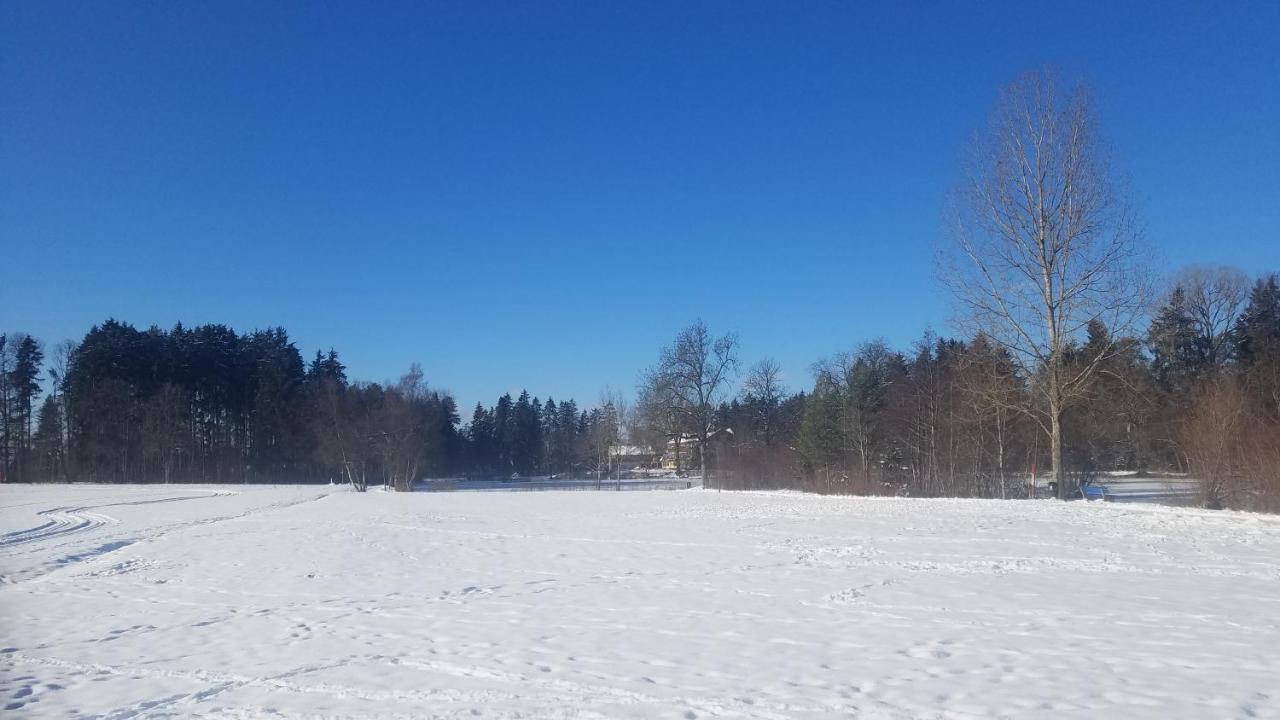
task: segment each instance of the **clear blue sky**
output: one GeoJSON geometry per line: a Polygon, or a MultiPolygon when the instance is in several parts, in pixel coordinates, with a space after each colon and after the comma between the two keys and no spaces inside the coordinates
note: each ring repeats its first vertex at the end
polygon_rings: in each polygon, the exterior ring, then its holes
{"type": "Polygon", "coordinates": [[[877,335],[904,347],[928,327],[947,332],[947,302],[931,276],[931,246],[942,237],[941,210],[966,138],[984,119],[1000,86],[1022,71],[1050,63],[1093,84],[1105,128],[1164,265],[1219,261],[1255,272],[1280,268],[1280,2],[920,3],[484,3],[64,2],[9,0],[0,4],[0,329],[31,332],[52,345],[112,315],[140,326],[225,322],[242,331],[283,324],[306,355],[334,345],[355,377],[382,381],[419,360],[433,384],[452,390],[466,405],[518,388],[591,402],[607,384],[630,392],[638,371],[681,326],[701,315],[716,331],[739,331],[745,360],[775,355],[793,387],[808,385],[811,361],[877,335]]]}

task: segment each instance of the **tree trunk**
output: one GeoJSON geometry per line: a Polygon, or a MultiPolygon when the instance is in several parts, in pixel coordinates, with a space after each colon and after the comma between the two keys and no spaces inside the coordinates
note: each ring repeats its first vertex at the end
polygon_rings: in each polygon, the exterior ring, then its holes
{"type": "Polygon", "coordinates": [[[1005,455],[1004,426],[1001,413],[997,410],[997,456],[998,470],[1000,482],[1001,499],[1007,499],[1006,490],[1005,455]]]}
{"type": "Polygon", "coordinates": [[[701,436],[699,444],[699,453],[700,469],[704,487],[708,487],[709,478],[707,473],[706,454],[706,438],[701,436]]]}
{"type": "Polygon", "coordinates": [[[1066,491],[1063,473],[1061,428],[1061,409],[1059,403],[1051,400],[1050,417],[1051,467],[1053,479],[1056,485],[1056,497],[1061,500],[1066,498],[1066,491]]]}

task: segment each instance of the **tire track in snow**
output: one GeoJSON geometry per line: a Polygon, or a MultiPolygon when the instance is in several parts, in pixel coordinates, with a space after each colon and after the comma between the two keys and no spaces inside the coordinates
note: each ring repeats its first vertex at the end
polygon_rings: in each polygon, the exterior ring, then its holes
{"type": "Polygon", "coordinates": [[[90,512],[88,508],[78,508],[60,507],[38,512],[38,515],[47,518],[44,523],[35,527],[7,533],[0,535],[0,548],[9,547],[84,532],[104,525],[118,523],[116,519],[106,515],[90,512]]]}
{"type": "MultiPolygon", "coordinates": [[[[155,541],[175,532],[229,520],[235,520],[316,501],[328,496],[328,492],[317,495],[268,504],[231,515],[210,517],[141,529],[141,537],[102,536],[103,542],[96,546],[74,551],[52,560],[13,574],[0,575],[0,585],[45,581],[54,576],[56,570],[74,564],[96,559],[106,554],[135,544],[155,541]]],[[[47,522],[34,528],[9,534],[0,539],[0,551],[23,551],[36,552],[41,548],[40,541],[68,538],[73,542],[81,536],[95,529],[120,523],[115,518],[91,511],[105,508],[127,506],[136,506],[237,495],[237,491],[219,490],[193,490],[188,492],[201,494],[118,502],[73,508],[59,508],[39,513],[59,516],[60,522],[47,522]],[[63,519],[63,515],[75,516],[70,522],[63,519]]]]}
{"type": "Polygon", "coordinates": [[[0,549],[53,539],[86,532],[99,527],[120,523],[115,517],[93,511],[105,508],[127,506],[138,506],[231,495],[236,493],[228,491],[215,490],[199,495],[188,495],[132,501],[125,501],[77,507],[60,507],[41,511],[36,514],[47,519],[45,522],[34,527],[0,535],[0,549]]]}

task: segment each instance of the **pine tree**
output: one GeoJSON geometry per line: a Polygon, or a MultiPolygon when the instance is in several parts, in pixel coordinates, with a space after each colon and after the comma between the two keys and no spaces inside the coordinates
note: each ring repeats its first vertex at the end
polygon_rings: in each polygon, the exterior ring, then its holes
{"type": "Polygon", "coordinates": [[[541,433],[543,440],[543,473],[554,474],[561,470],[557,464],[559,456],[559,409],[553,398],[549,397],[542,408],[541,417],[541,433]]]}
{"type": "Polygon", "coordinates": [[[1190,391],[1190,385],[1199,375],[1201,371],[1196,344],[1197,335],[1194,321],[1188,309],[1185,296],[1181,287],[1175,287],[1168,300],[1160,309],[1152,321],[1147,334],[1147,343],[1152,355],[1152,366],[1157,382],[1168,392],[1184,395],[1190,391]]]}
{"type": "Polygon", "coordinates": [[[17,441],[15,445],[15,480],[28,480],[29,469],[27,459],[31,449],[34,429],[34,403],[40,392],[39,377],[43,354],[38,342],[29,335],[24,335],[18,342],[14,356],[14,363],[9,375],[9,386],[11,390],[12,416],[10,427],[16,429],[17,441]]]}
{"type": "Polygon", "coordinates": [[[498,401],[493,412],[496,469],[504,476],[509,476],[513,471],[513,456],[515,432],[514,404],[510,394],[504,394],[498,401]]]}
{"type": "Polygon", "coordinates": [[[33,441],[35,453],[41,476],[46,479],[53,479],[60,476],[63,467],[62,442],[64,427],[61,405],[56,396],[50,394],[45,399],[40,409],[37,427],[33,441]]]}
{"type": "Polygon", "coordinates": [[[875,341],[866,344],[861,348],[846,376],[844,404],[842,410],[842,428],[856,452],[861,465],[865,482],[871,483],[871,469],[879,458],[890,369],[894,357],[883,342],[875,341]]]}
{"type": "Polygon", "coordinates": [[[530,438],[531,452],[531,473],[542,473],[545,463],[545,436],[543,432],[543,419],[544,407],[537,397],[534,397],[531,406],[532,410],[531,417],[527,419],[528,425],[528,434],[530,438]]]}
{"type": "Polygon", "coordinates": [[[11,348],[7,334],[0,334],[0,481],[9,481],[11,474],[11,457],[12,439],[10,423],[12,398],[12,394],[9,380],[11,348]]]}
{"type": "Polygon", "coordinates": [[[1269,355],[1280,354],[1280,276],[1273,273],[1257,281],[1251,291],[1248,304],[1235,325],[1238,358],[1246,365],[1254,364],[1269,355]]]}
{"type": "Polygon", "coordinates": [[[540,424],[537,411],[527,390],[521,392],[512,410],[511,457],[513,469],[522,476],[528,476],[536,472],[541,441],[540,424]]]}
{"type": "Polygon", "coordinates": [[[557,428],[557,437],[556,441],[557,455],[555,462],[559,472],[572,472],[579,464],[579,412],[575,401],[571,398],[559,404],[559,417],[556,424],[557,428]]]}
{"type": "Polygon", "coordinates": [[[345,372],[345,366],[340,362],[337,352],[331,348],[326,356],[320,350],[316,351],[315,357],[307,368],[307,381],[314,384],[326,380],[334,381],[340,386],[346,387],[348,381],[345,372]]]}
{"type": "Polygon", "coordinates": [[[436,470],[442,475],[451,475],[457,471],[464,454],[464,446],[465,440],[460,436],[458,428],[461,420],[456,400],[453,396],[447,393],[441,393],[436,395],[439,408],[439,435],[442,439],[443,445],[443,452],[436,470]]]}
{"type": "Polygon", "coordinates": [[[253,472],[262,479],[278,480],[285,478],[294,459],[310,454],[310,446],[304,441],[302,392],[306,377],[301,356],[283,328],[254,332],[246,342],[250,365],[250,382],[253,389],[250,422],[250,459],[253,472]]]}
{"type": "Polygon", "coordinates": [[[805,407],[805,414],[799,430],[798,445],[811,472],[817,473],[826,484],[827,490],[831,489],[832,475],[843,456],[844,440],[841,430],[841,394],[832,379],[824,374],[820,374],[813,391],[808,397],[805,407]]]}
{"type": "Polygon", "coordinates": [[[1280,422],[1280,279],[1275,273],[1258,280],[1251,292],[1248,304],[1238,320],[1235,330],[1238,356],[1252,393],[1262,401],[1264,411],[1275,422],[1280,422]]]}
{"type": "Polygon", "coordinates": [[[471,453],[470,463],[474,471],[481,475],[486,475],[492,472],[495,466],[495,450],[496,440],[492,413],[485,409],[481,403],[477,402],[468,430],[471,453]]]}

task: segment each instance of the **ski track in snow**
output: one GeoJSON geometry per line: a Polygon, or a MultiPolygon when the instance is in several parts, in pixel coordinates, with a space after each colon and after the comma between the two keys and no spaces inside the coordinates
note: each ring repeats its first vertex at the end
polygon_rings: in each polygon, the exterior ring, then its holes
{"type": "Polygon", "coordinates": [[[167,718],[175,717],[702,718],[1003,718],[1007,717],[1280,718],[1280,518],[1240,513],[1076,503],[816,497],[785,492],[357,494],[330,487],[0,486],[0,709],[6,717],[167,718]]]}

